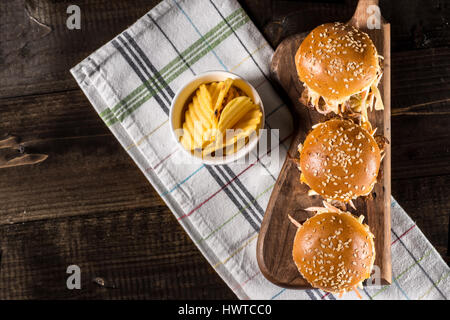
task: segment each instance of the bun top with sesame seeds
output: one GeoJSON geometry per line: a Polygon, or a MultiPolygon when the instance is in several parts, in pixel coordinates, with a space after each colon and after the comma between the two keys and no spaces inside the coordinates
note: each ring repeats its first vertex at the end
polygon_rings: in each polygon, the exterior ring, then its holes
{"type": "Polygon", "coordinates": [[[371,192],[376,181],[380,165],[381,157],[380,148],[370,132],[350,120],[340,119],[333,119],[316,125],[312,131],[308,134],[300,151],[300,159],[299,168],[301,172],[301,182],[305,183],[314,191],[328,200],[334,200],[348,202],[362,195],[367,195],[371,192]]]}
{"type": "Polygon", "coordinates": [[[300,101],[307,106],[313,107],[319,112],[325,114],[332,112],[339,114],[360,114],[363,122],[368,121],[367,109],[383,110],[384,108],[380,93],[377,87],[382,75],[379,59],[384,58],[378,55],[375,45],[367,34],[350,25],[337,22],[320,25],[314,29],[302,42],[295,55],[295,63],[299,79],[304,85],[305,89],[302,94],[300,101]]]}
{"type": "Polygon", "coordinates": [[[339,293],[351,290],[358,286],[366,279],[370,277],[375,257],[375,250],[373,236],[368,226],[362,223],[363,216],[357,218],[348,212],[344,212],[327,204],[327,208],[310,208],[317,209],[318,213],[298,227],[293,246],[293,259],[300,273],[312,286],[328,292],[339,293]]]}
{"type": "Polygon", "coordinates": [[[344,100],[350,96],[361,91],[372,83],[376,76],[379,68],[378,61],[378,56],[376,48],[368,35],[352,26],[341,23],[328,23],[317,27],[305,38],[297,51],[295,58],[295,62],[300,80],[325,99],[330,100],[340,101],[344,100]]]}

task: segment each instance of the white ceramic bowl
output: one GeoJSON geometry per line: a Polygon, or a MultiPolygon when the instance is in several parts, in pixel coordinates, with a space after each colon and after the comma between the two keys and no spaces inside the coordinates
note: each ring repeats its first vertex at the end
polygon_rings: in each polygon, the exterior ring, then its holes
{"type": "Polygon", "coordinates": [[[255,88],[248,82],[236,74],[224,71],[208,71],[194,77],[187,83],[183,87],[179,89],[172,101],[170,112],[170,123],[172,135],[175,142],[183,151],[187,155],[200,161],[206,164],[218,165],[232,162],[242,158],[257,146],[261,133],[261,129],[264,129],[265,119],[264,107],[261,99],[255,88]],[[177,135],[176,130],[182,129],[182,121],[186,106],[186,102],[202,83],[207,83],[226,80],[228,78],[234,79],[233,85],[245,92],[254,102],[260,106],[262,114],[261,123],[259,129],[258,134],[251,137],[247,144],[233,154],[221,157],[208,156],[202,157],[194,154],[184,148],[177,135]]]}

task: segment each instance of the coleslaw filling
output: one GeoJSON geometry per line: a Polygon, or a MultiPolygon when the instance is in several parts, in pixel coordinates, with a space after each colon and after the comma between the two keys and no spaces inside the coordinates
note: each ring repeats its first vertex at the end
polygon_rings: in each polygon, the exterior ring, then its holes
{"type": "Polygon", "coordinates": [[[383,74],[380,67],[378,66],[377,75],[372,82],[367,87],[345,99],[341,100],[333,100],[325,98],[304,83],[305,89],[302,96],[303,102],[307,105],[313,105],[319,113],[326,114],[332,112],[339,115],[347,112],[351,114],[360,114],[362,123],[368,122],[368,116],[367,109],[374,110],[383,110],[384,106],[382,100],[381,95],[378,89],[378,85],[383,74]]]}

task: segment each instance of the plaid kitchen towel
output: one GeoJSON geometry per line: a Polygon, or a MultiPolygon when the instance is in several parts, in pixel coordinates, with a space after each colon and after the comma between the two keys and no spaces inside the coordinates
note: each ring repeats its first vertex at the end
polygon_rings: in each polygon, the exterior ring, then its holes
{"type": "MultiPolygon", "coordinates": [[[[70,71],[100,116],[164,200],[181,224],[216,271],[240,299],[338,299],[335,295],[318,290],[289,290],[278,287],[266,280],[259,270],[256,260],[256,241],[263,215],[280,168],[269,163],[267,154],[257,157],[252,163],[211,166],[198,163],[182,164],[184,157],[172,139],[168,117],[171,101],[179,88],[195,75],[208,70],[227,70],[238,74],[251,82],[261,95],[266,111],[266,128],[280,128],[280,156],[284,159],[292,128],[292,118],[268,80],[269,65],[273,51],[246,14],[236,1],[208,0],[165,0],[125,31],[95,52],[70,71]]],[[[391,286],[364,288],[364,299],[445,299],[450,296],[449,268],[436,251],[399,205],[392,200],[392,244],[393,282],[391,286]]],[[[347,293],[341,299],[355,299],[355,293],[347,293]]]]}

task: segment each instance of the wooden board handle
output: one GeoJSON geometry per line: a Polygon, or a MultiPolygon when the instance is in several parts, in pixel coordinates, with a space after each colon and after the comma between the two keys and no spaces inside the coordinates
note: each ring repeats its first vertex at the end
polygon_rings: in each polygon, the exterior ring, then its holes
{"type": "MultiPolygon", "coordinates": [[[[377,6],[377,8],[379,4],[379,0],[359,0],[355,12],[349,22],[349,24],[350,24],[358,28],[364,27],[363,29],[367,27],[367,22],[370,17],[377,13],[377,12],[369,7],[373,6],[377,6]]],[[[380,25],[383,21],[383,19],[378,8],[378,12],[380,20],[380,25]]]]}

